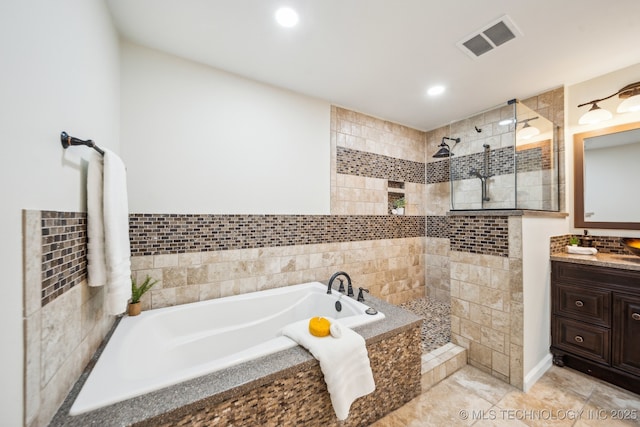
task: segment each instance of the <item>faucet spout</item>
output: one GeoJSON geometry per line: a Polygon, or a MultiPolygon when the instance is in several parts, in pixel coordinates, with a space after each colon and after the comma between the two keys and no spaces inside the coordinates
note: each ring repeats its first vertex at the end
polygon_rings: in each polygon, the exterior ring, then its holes
{"type": "Polygon", "coordinates": [[[351,279],[349,275],[345,272],[341,271],[338,271],[331,276],[328,283],[327,294],[331,294],[332,292],[332,285],[334,280],[339,276],[343,276],[347,279],[348,289],[348,296],[353,296],[353,292],[351,279]]]}

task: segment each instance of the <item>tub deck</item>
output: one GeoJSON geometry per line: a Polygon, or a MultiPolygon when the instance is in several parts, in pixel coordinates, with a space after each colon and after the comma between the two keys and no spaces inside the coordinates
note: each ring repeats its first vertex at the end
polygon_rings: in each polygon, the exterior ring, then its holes
{"type": "MultiPolygon", "coordinates": [[[[218,421],[223,425],[229,422],[252,424],[250,417],[262,413],[277,424],[294,422],[303,426],[305,417],[313,415],[311,424],[320,422],[324,425],[338,425],[335,417],[318,363],[308,351],[298,346],[121,402],[84,414],[73,416],[67,414],[88,375],[91,364],[76,383],[50,424],[54,427],[95,425],[108,426],[137,425],[169,425],[186,422],[190,425],[209,425],[218,421]],[[258,410],[247,404],[237,404],[244,399],[252,399],[253,404],[266,405],[258,410]],[[241,418],[223,420],[222,415],[241,418]],[[250,413],[242,413],[240,407],[247,407],[250,413]],[[315,390],[313,397],[307,395],[315,390]]],[[[379,321],[354,328],[366,341],[376,382],[376,392],[355,401],[348,419],[339,425],[360,425],[372,422],[417,396],[420,391],[420,359],[421,355],[420,332],[421,318],[408,311],[368,295],[366,304],[384,313],[386,317],[379,321]]],[[[265,421],[256,419],[257,424],[265,421]]]]}

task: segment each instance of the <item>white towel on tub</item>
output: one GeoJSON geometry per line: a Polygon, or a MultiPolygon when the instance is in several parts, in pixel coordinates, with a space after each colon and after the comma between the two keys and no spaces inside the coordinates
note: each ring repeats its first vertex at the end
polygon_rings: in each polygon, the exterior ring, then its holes
{"type": "MultiPolygon", "coordinates": [[[[364,338],[349,328],[340,326],[341,338],[335,338],[330,335],[322,338],[311,335],[308,328],[309,319],[290,324],[283,328],[282,333],[310,351],[320,364],[335,413],[339,420],[345,420],[348,416],[351,405],[357,398],[372,393],[375,389],[375,384],[366,347],[364,338]]],[[[326,318],[333,324],[337,320],[326,318]]]]}
{"type": "Polygon", "coordinates": [[[88,245],[88,282],[90,286],[100,286],[107,285],[106,293],[108,313],[116,315],[125,311],[127,302],[131,295],[131,281],[128,202],[126,180],[126,170],[123,162],[117,155],[107,149],[104,156],[94,154],[91,158],[88,169],[87,178],[88,245]]]}

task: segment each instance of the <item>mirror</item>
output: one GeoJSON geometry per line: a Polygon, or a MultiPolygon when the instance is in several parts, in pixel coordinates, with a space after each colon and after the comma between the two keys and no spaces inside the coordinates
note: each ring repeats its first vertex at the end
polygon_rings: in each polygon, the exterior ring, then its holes
{"type": "Polygon", "coordinates": [[[575,185],[574,200],[575,217],[574,222],[576,228],[635,229],[640,229],[640,197],[634,189],[639,180],[638,165],[640,158],[640,122],[636,122],[582,133],[574,135],[574,181],[575,185]]]}

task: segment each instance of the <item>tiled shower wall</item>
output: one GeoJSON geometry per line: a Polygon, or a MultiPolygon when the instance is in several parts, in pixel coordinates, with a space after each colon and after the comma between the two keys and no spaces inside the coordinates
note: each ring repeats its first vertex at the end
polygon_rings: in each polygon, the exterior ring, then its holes
{"type": "Polygon", "coordinates": [[[389,203],[390,193],[404,195],[406,204],[405,215],[425,215],[425,133],[411,128],[338,107],[331,106],[331,149],[332,153],[331,174],[331,213],[341,215],[385,215],[389,213],[389,203]]]}
{"type": "MultiPolygon", "coordinates": [[[[468,349],[469,363],[520,388],[523,382],[522,346],[523,342],[522,259],[522,218],[518,216],[492,215],[490,211],[475,215],[447,215],[451,207],[450,198],[449,161],[431,158],[443,136],[459,136],[463,140],[453,148],[459,162],[473,162],[477,160],[470,154],[482,152],[482,144],[490,140],[494,165],[499,164],[500,147],[512,145],[512,133],[502,133],[495,127],[502,116],[512,116],[513,108],[505,106],[427,133],[426,196],[426,253],[425,260],[427,295],[439,300],[452,301],[452,341],[468,349]],[[483,131],[477,133],[476,126],[483,131]],[[503,136],[509,140],[500,141],[503,136]]],[[[521,102],[559,126],[560,192],[564,195],[564,180],[563,103],[563,89],[559,88],[521,102]]],[[[545,147],[531,146],[521,156],[523,164],[517,166],[524,168],[545,168],[545,147]]]]}
{"type": "MultiPolygon", "coordinates": [[[[502,147],[513,146],[513,133],[506,127],[496,124],[501,118],[513,117],[513,106],[506,105],[428,132],[426,136],[426,159],[425,212],[427,216],[426,259],[425,258],[427,295],[439,300],[448,301],[450,293],[448,256],[446,248],[449,244],[449,234],[447,213],[451,208],[451,182],[449,176],[449,160],[432,158],[444,136],[461,137],[461,142],[454,147],[456,162],[466,165],[461,170],[479,168],[482,161],[482,144],[487,143],[492,147],[491,156],[495,167],[509,167],[501,154],[502,147]],[[478,132],[475,127],[483,131],[478,132]]],[[[557,139],[559,174],[560,209],[564,210],[565,175],[564,164],[564,88],[558,88],[520,102],[551,121],[558,127],[557,139]]],[[[548,148],[543,144],[524,146],[519,153],[518,168],[526,173],[540,173],[548,167],[550,162],[550,154],[548,148]]],[[[473,198],[478,199],[478,183],[474,181],[473,198]]],[[[527,185],[524,180],[518,185],[527,185]]]]}

